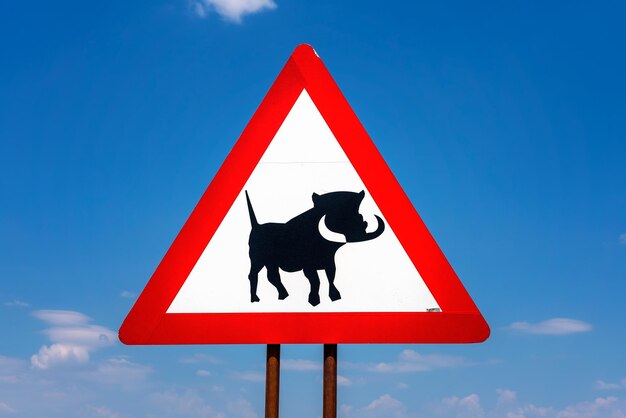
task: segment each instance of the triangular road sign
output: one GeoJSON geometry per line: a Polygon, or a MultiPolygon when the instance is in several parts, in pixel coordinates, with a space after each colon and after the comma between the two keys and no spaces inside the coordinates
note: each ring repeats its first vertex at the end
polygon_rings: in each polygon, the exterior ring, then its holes
{"type": "Polygon", "coordinates": [[[129,344],[316,343],[465,343],[485,341],[490,329],[315,51],[308,44],[297,47],[134,305],[120,329],[120,341],[129,344]]]}

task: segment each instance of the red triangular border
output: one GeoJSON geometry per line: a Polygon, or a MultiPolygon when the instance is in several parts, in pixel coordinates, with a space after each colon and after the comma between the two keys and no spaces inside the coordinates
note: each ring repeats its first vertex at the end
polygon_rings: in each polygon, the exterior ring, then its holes
{"type": "Polygon", "coordinates": [[[316,343],[461,343],[482,342],[489,337],[489,327],[473,302],[324,65],[310,45],[300,45],[295,50],[173,243],[123,323],[119,333],[120,340],[126,344],[316,343]],[[305,88],[329,127],[441,308],[442,312],[273,313],[165,313],[240,192],[300,94],[305,88]]]}

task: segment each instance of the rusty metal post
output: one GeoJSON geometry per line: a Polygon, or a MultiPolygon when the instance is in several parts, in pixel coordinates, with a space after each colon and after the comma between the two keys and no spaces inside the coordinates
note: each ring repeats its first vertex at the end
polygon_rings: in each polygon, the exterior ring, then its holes
{"type": "Polygon", "coordinates": [[[266,388],[265,411],[265,418],[278,418],[279,414],[279,392],[280,370],[280,344],[268,344],[267,347],[266,372],[266,388]]]}
{"type": "Polygon", "coordinates": [[[337,344],[324,344],[324,365],[323,388],[323,418],[336,418],[337,412],[337,344]]]}

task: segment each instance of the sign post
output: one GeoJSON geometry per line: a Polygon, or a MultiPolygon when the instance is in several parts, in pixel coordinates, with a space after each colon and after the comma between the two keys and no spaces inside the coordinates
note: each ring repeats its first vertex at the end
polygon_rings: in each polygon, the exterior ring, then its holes
{"type": "Polygon", "coordinates": [[[336,418],[337,404],[337,344],[324,344],[324,351],[323,382],[323,418],[336,418]]]}
{"type": "Polygon", "coordinates": [[[337,344],[342,343],[477,343],[489,338],[489,327],[313,47],[302,44],[296,48],[162,260],[120,328],[119,337],[126,344],[267,344],[266,417],[278,418],[280,344],[324,344],[324,418],[336,416],[337,344]]]}
{"type": "Polygon", "coordinates": [[[266,369],[266,386],[265,409],[265,418],[278,418],[279,414],[279,399],[280,365],[280,344],[267,344],[266,369]]]}

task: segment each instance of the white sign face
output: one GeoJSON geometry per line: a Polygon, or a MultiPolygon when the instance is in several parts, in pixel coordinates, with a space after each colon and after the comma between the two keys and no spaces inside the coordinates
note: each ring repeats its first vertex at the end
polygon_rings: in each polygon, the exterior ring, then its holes
{"type": "MultiPolygon", "coordinates": [[[[255,169],[168,309],[166,313],[249,313],[272,312],[422,312],[439,310],[439,306],[338,143],[305,89],[296,102],[255,169]],[[288,221],[314,208],[313,194],[319,195],[318,203],[334,200],[338,194],[328,195],[335,192],[352,192],[339,194],[344,198],[348,197],[367,222],[367,234],[364,230],[356,239],[333,228],[332,213],[321,220],[315,230],[330,241],[350,241],[324,254],[323,266],[332,265],[333,253],[336,270],[333,289],[328,280],[329,270],[323,267],[315,271],[319,277],[319,292],[311,291],[310,271],[306,274],[299,266],[284,267],[286,254],[278,254],[281,245],[275,244],[294,222],[286,225],[288,221]],[[247,192],[260,231],[251,239],[252,223],[244,192],[247,192]],[[260,267],[256,285],[252,285],[249,276],[253,263],[260,267]],[[268,280],[268,264],[272,281],[277,284],[276,271],[280,277],[277,286],[268,280]],[[386,228],[378,236],[380,224],[378,216],[386,228]],[[276,264],[293,271],[275,268],[276,264]]],[[[286,250],[300,251],[294,245],[286,250]]],[[[296,259],[303,254],[293,254],[296,259]]],[[[314,258],[321,255],[307,254],[314,258]]]]}

